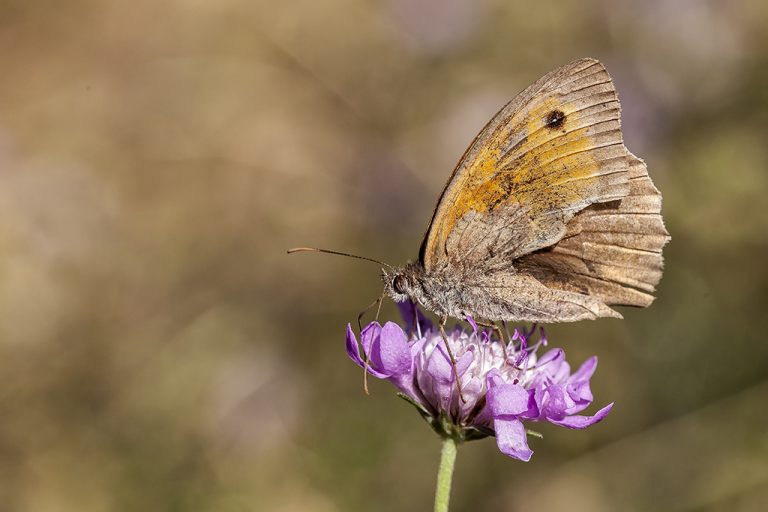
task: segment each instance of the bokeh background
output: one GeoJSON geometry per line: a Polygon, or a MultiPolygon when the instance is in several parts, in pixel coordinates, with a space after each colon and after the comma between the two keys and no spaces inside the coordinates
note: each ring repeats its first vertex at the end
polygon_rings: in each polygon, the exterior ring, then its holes
{"type": "MultiPolygon", "coordinates": [[[[601,362],[593,382],[597,404],[617,402],[608,420],[584,432],[541,425],[545,440],[531,440],[536,453],[528,465],[503,457],[491,439],[460,446],[452,505],[454,510],[685,511],[760,511],[768,509],[768,57],[768,4],[762,0],[721,2],[696,0],[516,2],[504,0],[90,1],[0,0],[0,509],[4,511],[405,511],[430,509],[440,441],[386,383],[372,382],[372,397],[361,393],[361,373],[343,353],[344,328],[381,291],[375,265],[322,255],[285,255],[288,246],[313,245],[360,253],[398,264],[414,257],[441,186],[472,137],[501,105],[539,76],[577,57],[592,56],[605,61],[619,88],[628,148],[645,159],[664,197],[664,214],[673,239],[666,249],[666,273],[650,310],[623,310],[626,319],[551,326],[550,337],[576,363],[595,353],[601,362]]],[[[397,317],[389,304],[382,318],[397,317]]]]}

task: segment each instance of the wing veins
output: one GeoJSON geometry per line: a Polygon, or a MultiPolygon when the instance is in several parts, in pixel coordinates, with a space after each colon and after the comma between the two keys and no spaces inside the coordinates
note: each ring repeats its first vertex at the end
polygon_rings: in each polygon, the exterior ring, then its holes
{"type": "Polygon", "coordinates": [[[562,82],[560,85],[562,86],[569,85],[579,80],[586,79],[590,77],[604,72],[608,73],[602,65],[599,71],[581,76],[575,76],[595,66],[600,64],[600,62],[596,61],[588,66],[571,74],[568,78],[572,78],[571,80],[562,82]]]}
{"type": "MultiPolygon", "coordinates": [[[[565,154],[551,160],[539,166],[539,168],[550,165],[563,159],[575,155],[585,153],[599,149],[603,149],[608,147],[619,146],[619,145],[623,146],[623,142],[616,142],[577,151],[565,154]]],[[[528,186],[547,176],[543,174],[537,176],[533,179],[520,184],[522,186],[528,186]]],[[[618,156],[604,159],[598,162],[610,161],[627,157],[624,154],[618,156]]],[[[601,176],[600,174],[593,174],[585,177],[596,177],[601,176]]],[[[617,172],[627,172],[627,169],[617,172]]]]}
{"type": "MultiPolygon", "coordinates": [[[[593,83],[574,89],[572,89],[567,93],[570,94],[593,87],[601,85],[609,84],[613,82],[609,76],[609,80],[601,82],[593,83]]],[[[594,73],[593,75],[598,74],[600,73],[594,73]]],[[[579,80],[575,80],[573,82],[577,81],[579,80]]]]}
{"type": "MultiPolygon", "coordinates": [[[[543,130],[548,129],[547,125],[543,125],[532,132],[528,133],[527,137],[517,142],[504,153],[504,157],[506,157],[521,146],[527,139],[543,130]]],[[[615,98],[610,100],[593,104],[573,111],[568,115],[570,116],[599,105],[603,105],[614,102],[618,104],[618,100],[615,98]]],[[[579,129],[589,128],[603,122],[610,122],[610,120],[589,124],[567,132],[566,134],[579,129]]],[[[620,114],[620,107],[609,108],[599,112],[600,113],[614,111],[620,114]]],[[[526,152],[514,157],[517,158],[525,155],[529,151],[541,146],[540,145],[526,151],[526,152]]],[[[563,136],[564,135],[560,135],[547,140],[544,144],[563,136]]],[[[616,115],[616,120],[618,120],[620,116],[616,115]]],[[[580,117],[576,119],[581,119],[580,117]]]]}
{"type": "MultiPolygon", "coordinates": [[[[517,168],[513,167],[514,163],[534,151],[554,141],[563,138],[562,136],[549,139],[533,147],[518,155],[501,165],[498,173],[493,176],[494,177],[500,173],[509,173],[514,172],[517,168]]],[[[616,128],[612,128],[589,135],[594,136],[608,134],[616,132],[621,133],[620,129],[616,128]]],[[[565,145],[576,142],[579,139],[566,141],[547,150],[550,151],[557,149],[565,145]]],[[[586,128],[615,121],[614,120],[601,121],[585,127],[586,128]]],[[[539,167],[546,165],[555,160],[539,163],[539,167]]],[[[608,146],[596,146],[585,151],[589,151],[608,146]]],[[[565,157],[578,153],[575,152],[560,156],[565,157]]],[[[619,143],[624,143],[621,139],[619,143]]]]}
{"type": "MultiPolygon", "coordinates": [[[[571,256],[583,261],[587,261],[599,264],[623,269],[640,270],[653,270],[651,271],[661,270],[661,267],[657,268],[653,266],[646,265],[638,266],[624,264],[620,264],[616,262],[607,262],[585,257],[577,252],[561,248],[557,252],[552,254],[561,254],[571,256]]],[[[654,256],[659,254],[653,253],[654,256]]]]}
{"type": "MultiPolygon", "coordinates": [[[[539,162],[537,167],[541,168],[568,157],[582,153],[624,144],[623,139],[616,142],[611,142],[598,146],[594,146],[586,149],[582,149],[559,155],[555,158],[543,162],[539,162]]],[[[518,157],[503,166],[498,173],[494,174],[491,179],[495,178],[499,173],[513,173],[518,169],[513,165],[522,157],[518,157]]],[[[597,133],[594,135],[602,135],[608,133],[612,133],[616,132],[621,134],[621,130],[617,129],[612,129],[597,133]]],[[[554,146],[551,151],[576,141],[569,141],[558,146],[554,146]]],[[[526,154],[543,146],[546,142],[533,148],[525,153],[526,154]]],[[[606,162],[616,157],[605,158],[606,162]]],[[[621,158],[626,158],[627,155],[622,155],[621,158]]]]}

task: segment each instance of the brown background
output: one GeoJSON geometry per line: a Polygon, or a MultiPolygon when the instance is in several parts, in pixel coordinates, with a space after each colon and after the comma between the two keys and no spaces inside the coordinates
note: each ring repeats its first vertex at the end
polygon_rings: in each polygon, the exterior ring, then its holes
{"type": "MultiPolygon", "coordinates": [[[[544,425],[529,465],[503,457],[490,439],[460,447],[452,510],[687,511],[759,511],[768,503],[768,206],[768,8],[764,1],[582,1],[517,3],[504,0],[266,1],[141,0],[130,2],[1,0],[0,16],[0,509],[12,511],[261,510],[278,511],[429,510],[440,442],[387,383],[373,382],[371,398],[360,393],[360,373],[343,351],[344,326],[380,291],[376,266],[327,256],[283,254],[289,246],[311,244],[356,252],[398,263],[415,256],[428,216],[451,168],[475,133],[506,100],[544,73],[577,57],[592,56],[604,61],[615,78],[623,104],[627,146],[645,160],[664,196],[664,214],[673,240],[666,250],[667,271],[650,310],[624,310],[626,318],[551,327],[550,338],[575,364],[595,353],[601,360],[593,385],[598,404],[617,402],[608,420],[584,432],[544,425]]],[[[396,318],[390,305],[383,318],[396,318]]]]}

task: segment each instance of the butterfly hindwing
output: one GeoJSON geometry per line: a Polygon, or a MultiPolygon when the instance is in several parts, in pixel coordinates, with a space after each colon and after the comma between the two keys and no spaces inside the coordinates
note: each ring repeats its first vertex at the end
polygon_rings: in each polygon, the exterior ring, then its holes
{"type": "Polygon", "coordinates": [[[605,303],[614,305],[647,306],[653,301],[653,292],[661,277],[663,264],[662,249],[669,239],[660,213],[661,195],[650,179],[645,163],[634,157],[630,167],[630,192],[622,200],[592,206],[578,213],[569,224],[566,236],[551,249],[522,257],[516,264],[519,269],[533,275],[541,282],[552,288],[577,291],[601,298],[605,303]]]}

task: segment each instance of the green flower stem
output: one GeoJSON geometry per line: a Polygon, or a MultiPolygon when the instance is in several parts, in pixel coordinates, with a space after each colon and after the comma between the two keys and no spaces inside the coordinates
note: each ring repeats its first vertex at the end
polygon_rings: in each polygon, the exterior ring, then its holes
{"type": "Polygon", "coordinates": [[[438,470],[434,510],[436,512],[446,512],[448,511],[452,479],[457,451],[456,441],[450,437],[445,437],[443,443],[441,454],[441,458],[438,470]]]}

